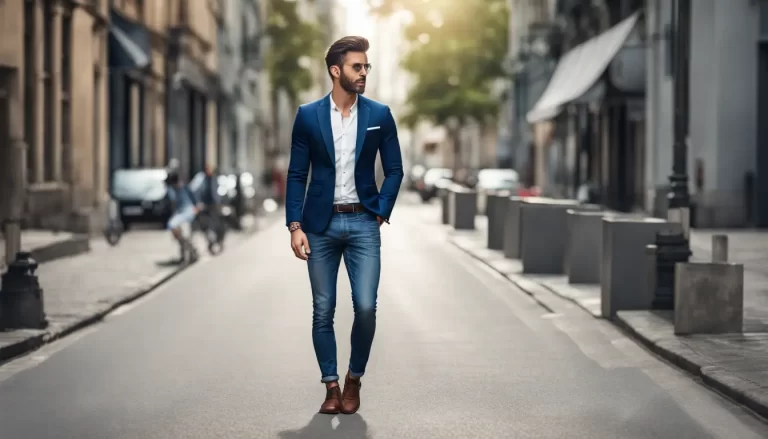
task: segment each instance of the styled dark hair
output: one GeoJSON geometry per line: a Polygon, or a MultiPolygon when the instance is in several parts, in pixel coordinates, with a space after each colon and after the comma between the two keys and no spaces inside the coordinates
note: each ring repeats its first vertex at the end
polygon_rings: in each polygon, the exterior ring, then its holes
{"type": "Polygon", "coordinates": [[[345,57],[348,52],[367,52],[370,46],[369,42],[366,38],[359,36],[347,36],[338,40],[331,45],[327,52],[325,59],[327,70],[331,78],[330,68],[337,65],[340,69],[343,66],[345,57]]]}

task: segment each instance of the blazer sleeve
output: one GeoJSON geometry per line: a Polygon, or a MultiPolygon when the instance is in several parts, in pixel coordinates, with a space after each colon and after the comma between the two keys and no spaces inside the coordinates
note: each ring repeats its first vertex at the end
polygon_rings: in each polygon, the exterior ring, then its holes
{"type": "Polygon", "coordinates": [[[386,107],[386,113],[383,118],[381,128],[384,136],[380,145],[380,150],[381,162],[385,177],[380,191],[379,202],[379,209],[384,220],[388,222],[394,207],[404,175],[402,161],[401,150],[395,121],[390,109],[386,107]]]}
{"type": "Polygon", "coordinates": [[[289,165],[287,173],[286,194],[286,226],[293,222],[300,222],[305,198],[305,191],[310,165],[309,138],[309,134],[306,126],[303,107],[299,107],[294,122],[292,131],[290,157],[289,165]]]}

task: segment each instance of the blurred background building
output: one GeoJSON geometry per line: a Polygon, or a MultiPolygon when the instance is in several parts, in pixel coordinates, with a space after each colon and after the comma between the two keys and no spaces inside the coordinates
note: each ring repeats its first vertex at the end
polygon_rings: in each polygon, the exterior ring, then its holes
{"type": "MultiPolygon", "coordinates": [[[[675,67],[674,38],[676,30],[675,1],[607,0],[566,0],[558,1],[513,1],[510,50],[514,73],[514,106],[505,116],[511,149],[516,149],[514,167],[549,195],[573,197],[584,184],[596,189],[601,203],[620,211],[644,211],[665,217],[668,180],[672,167],[673,122],[672,81],[675,67]],[[533,63],[544,60],[541,71],[534,70],[533,63]],[[532,81],[546,84],[546,88],[532,85],[532,81]]],[[[764,183],[768,169],[765,148],[766,136],[760,127],[763,75],[761,34],[768,28],[765,2],[698,0],[692,3],[690,69],[688,166],[695,224],[701,227],[736,227],[767,224],[768,202],[764,183]]]]}
{"type": "MultiPolygon", "coordinates": [[[[366,94],[389,105],[398,119],[406,112],[415,76],[401,65],[404,58],[416,45],[403,32],[415,17],[407,9],[388,15],[372,14],[368,0],[87,0],[3,0],[0,9],[0,219],[19,218],[24,227],[89,232],[103,225],[113,172],[119,169],[162,167],[175,160],[187,179],[209,164],[226,173],[248,173],[265,194],[274,194],[286,171],[290,148],[290,133],[297,104],[320,98],[331,89],[322,53],[334,40],[346,34],[361,34],[371,41],[370,60],[374,67],[366,94]],[[267,59],[281,47],[267,35],[274,2],[295,3],[300,20],[318,28],[321,51],[298,62],[312,72],[312,82],[293,103],[283,91],[273,92],[267,59]]],[[[508,54],[501,61],[507,73],[491,91],[500,104],[495,124],[466,123],[460,130],[460,149],[453,149],[448,127],[419,121],[413,128],[398,125],[406,170],[458,167],[472,173],[491,167],[518,171],[520,187],[536,187],[549,196],[574,197],[587,187],[599,202],[613,209],[665,215],[668,178],[672,164],[672,85],[675,25],[674,0],[508,0],[508,29],[502,37],[508,54]]],[[[768,224],[768,130],[759,123],[768,109],[768,4],[758,0],[697,0],[693,2],[690,92],[689,173],[696,225],[731,227],[768,224]]]]}
{"type": "Polygon", "coordinates": [[[218,110],[218,167],[221,172],[263,172],[266,160],[264,147],[268,140],[266,128],[268,124],[262,103],[261,95],[265,93],[266,76],[265,71],[266,40],[264,36],[266,28],[265,17],[266,13],[265,4],[257,0],[226,0],[219,3],[223,6],[222,15],[218,24],[219,99],[218,110]]]}

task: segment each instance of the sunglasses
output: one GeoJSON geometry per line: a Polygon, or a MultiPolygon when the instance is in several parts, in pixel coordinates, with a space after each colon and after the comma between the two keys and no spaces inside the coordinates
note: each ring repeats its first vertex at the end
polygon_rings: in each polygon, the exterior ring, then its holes
{"type": "Polygon", "coordinates": [[[363,63],[356,63],[350,65],[355,72],[360,72],[364,67],[366,71],[366,72],[370,72],[373,66],[369,63],[361,64],[363,63]]]}

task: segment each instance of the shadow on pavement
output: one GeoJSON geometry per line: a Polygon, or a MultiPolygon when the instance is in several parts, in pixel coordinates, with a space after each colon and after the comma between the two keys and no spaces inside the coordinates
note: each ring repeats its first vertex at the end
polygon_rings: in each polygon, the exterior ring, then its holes
{"type": "Polygon", "coordinates": [[[180,266],[183,262],[182,260],[178,259],[168,259],[170,260],[158,261],[157,260],[156,265],[160,267],[171,267],[180,266]]]}
{"type": "Polygon", "coordinates": [[[358,414],[331,416],[330,415],[317,413],[304,428],[297,430],[290,430],[279,433],[279,439],[319,439],[332,438],[336,439],[340,438],[351,439],[369,439],[367,422],[358,414]],[[334,429],[332,420],[338,419],[338,426],[334,429]]]}

